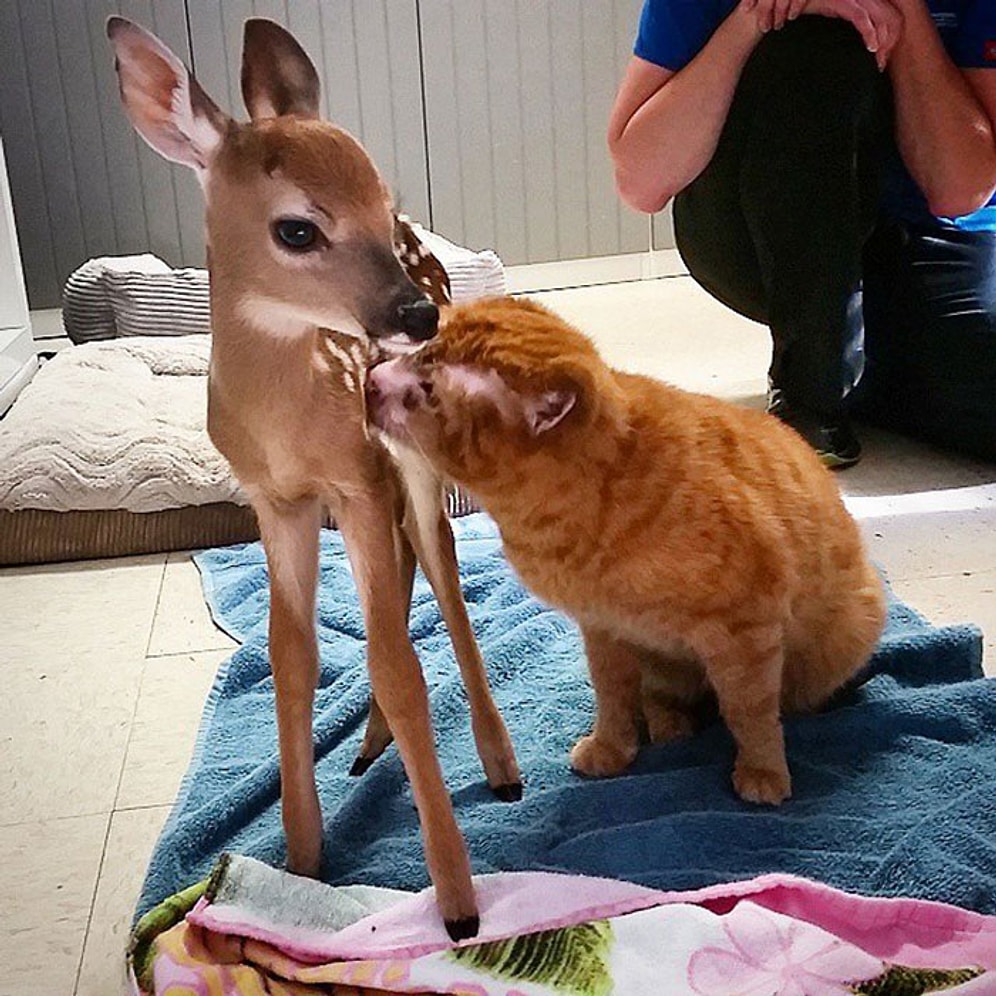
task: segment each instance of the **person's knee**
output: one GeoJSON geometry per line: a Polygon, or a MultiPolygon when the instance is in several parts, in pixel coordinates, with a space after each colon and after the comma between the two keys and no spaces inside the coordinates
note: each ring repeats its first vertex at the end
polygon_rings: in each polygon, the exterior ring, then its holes
{"type": "Polygon", "coordinates": [[[853,84],[874,81],[879,75],[874,56],[866,48],[857,30],[844,20],[814,15],[805,15],[776,32],[770,32],[761,40],[752,58],[795,73],[802,71],[827,83],[853,84]]]}
{"type": "Polygon", "coordinates": [[[676,247],[691,277],[714,298],[732,310],[752,320],[764,323],[767,319],[766,297],[748,237],[734,237],[728,229],[735,227],[731,218],[726,225],[707,204],[683,193],[676,198],[674,204],[675,235],[676,247]]]}
{"type": "Polygon", "coordinates": [[[762,114],[766,105],[772,114],[784,115],[792,112],[818,119],[828,129],[839,123],[850,127],[856,119],[885,110],[889,99],[888,83],[878,71],[874,56],[866,48],[856,29],[845,21],[817,16],[803,16],[777,32],[770,32],[759,44],[745,71],[745,78],[752,76],[759,80],[767,98],[757,108],[762,114]]]}

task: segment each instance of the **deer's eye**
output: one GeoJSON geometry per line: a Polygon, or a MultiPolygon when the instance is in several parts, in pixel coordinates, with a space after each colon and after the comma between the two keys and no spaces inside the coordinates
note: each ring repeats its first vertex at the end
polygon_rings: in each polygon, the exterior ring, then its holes
{"type": "Polygon", "coordinates": [[[316,247],[320,237],[319,231],[316,225],[309,221],[302,219],[291,218],[278,220],[273,228],[276,239],[285,247],[293,251],[300,252],[307,251],[316,247]]]}

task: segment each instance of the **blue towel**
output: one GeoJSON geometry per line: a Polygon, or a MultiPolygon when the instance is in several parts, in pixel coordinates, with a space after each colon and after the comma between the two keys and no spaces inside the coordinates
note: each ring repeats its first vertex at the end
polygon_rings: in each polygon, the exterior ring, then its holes
{"type": "MultiPolygon", "coordinates": [[[[565,617],[540,605],[521,588],[502,556],[495,526],[481,514],[455,521],[464,593],[526,781],[525,798],[518,804],[500,804],[486,787],[473,744],[465,698],[440,613],[424,579],[417,580],[410,627],[427,677],[442,766],[477,871],[540,869],[618,877],[661,888],[685,889],[777,871],[795,873],[861,893],[932,898],[996,914],[996,686],[981,676],[981,634],[972,626],[936,628],[893,599],[886,634],[864,680],[840,695],[830,711],[785,722],[795,796],[778,810],[744,804],[731,792],[732,741],[721,723],[686,741],[645,749],[627,775],[604,781],[585,780],[568,770],[568,749],[591,725],[594,707],[578,633],[565,617]]],[[[284,859],[272,683],[266,656],[267,577],[261,547],[252,544],[205,552],[197,558],[215,620],[244,643],[221,670],[209,699],[192,763],[152,858],[140,904],[140,912],[208,873],[219,852],[229,850],[280,865],[284,859]]],[[[328,881],[416,889],[428,884],[410,790],[394,746],[359,780],[346,775],[360,745],[369,695],[362,621],[341,540],[331,531],[322,535],[319,622],[322,669],[315,724],[317,771],[325,819],[325,876],[328,881]]]]}

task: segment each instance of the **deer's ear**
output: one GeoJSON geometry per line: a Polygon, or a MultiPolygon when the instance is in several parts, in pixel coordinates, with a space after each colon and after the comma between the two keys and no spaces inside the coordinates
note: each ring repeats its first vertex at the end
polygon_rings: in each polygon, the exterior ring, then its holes
{"type": "Polygon", "coordinates": [[[241,82],[243,98],[250,116],[254,120],[291,114],[311,118],[319,117],[320,84],[317,72],[311,60],[291,34],[275,22],[261,18],[252,18],[245,22],[241,82]]]}
{"type": "Polygon", "coordinates": [[[115,52],[121,98],[131,123],[150,146],[166,158],[203,172],[223,139],[230,120],[208,97],[180,60],[160,40],[140,26],[116,15],[107,21],[107,33],[115,52]]]}

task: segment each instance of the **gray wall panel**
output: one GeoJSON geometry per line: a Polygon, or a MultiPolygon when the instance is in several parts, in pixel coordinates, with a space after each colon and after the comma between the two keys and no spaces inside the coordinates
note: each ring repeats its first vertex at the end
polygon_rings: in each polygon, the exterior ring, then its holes
{"type": "Polygon", "coordinates": [[[409,213],[428,224],[429,214],[416,11],[414,0],[389,0],[380,4],[362,0],[362,16],[354,3],[359,75],[356,86],[361,105],[360,135],[385,178],[409,213]]]}
{"type": "Polygon", "coordinates": [[[203,88],[225,112],[240,117],[245,115],[240,92],[239,75],[242,27],[244,20],[253,15],[250,0],[197,0],[188,5],[191,36],[197,40],[191,47],[196,75],[203,88]]]}
{"type": "Polygon", "coordinates": [[[656,249],[674,248],[675,244],[672,209],[672,205],[670,203],[664,210],[653,217],[653,244],[656,249]]]}
{"type": "Polygon", "coordinates": [[[146,216],[146,206],[139,163],[139,147],[142,143],[125,117],[118,94],[118,82],[113,66],[113,57],[106,38],[104,26],[108,17],[119,12],[119,4],[111,0],[86,0],[87,40],[91,55],[90,66],[94,79],[95,104],[100,123],[105,165],[111,197],[113,223],[116,237],[113,248],[106,248],[94,254],[124,254],[145,251],[150,244],[146,216]]]}
{"type": "Polygon", "coordinates": [[[525,0],[517,0],[517,41],[520,73],[517,102],[521,111],[526,200],[526,249],[525,262],[558,259],[556,215],[556,202],[551,193],[555,188],[555,142],[550,120],[550,110],[553,98],[553,73],[549,52],[550,16],[549,4],[525,0]]]}
{"type": "MultiPolygon", "coordinates": [[[[523,116],[520,95],[521,65],[519,33],[516,28],[516,45],[489,45],[487,65],[488,119],[491,123],[490,154],[491,204],[499,206],[493,212],[494,243],[503,246],[505,252],[517,258],[528,258],[527,222],[523,116]]],[[[485,0],[485,35],[488,39],[505,37],[510,19],[510,5],[507,0],[485,0]]]]}
{"type": "Polygon", "coordinates": [[[63,0],[54,23],[58,53],[59,75],[65,82],[64,86],[80,98],[65,103],[74,162],[86,163],[85,175],[76,186],[81,218],[85,219],[83,237],[88,254],[94,255],[112,246],[115,252],[118,244],[114,218],[113,201],[105,154],[103,128],[99,112],[97,86],[91,54],[86,0],[63,0]]]}
{"type": "Polygon", "coordinates": [[[5,139],[6,157],[27,290],[31,301],[44,300],[58,290],[57,266],[51,238],[47,199],[38,146],[34,139],[35,125],[29,94],[30,90],[18,8],[12,4],[0,3],[0,41],[4,68],[0,75],[0,121],[5,139]]]}
{"type": "MultiPolygon", "coordinates": [[[[320,70],[325,114],[363,140],[404,208],[445,235],[474,247],[494,246],[509,264],[646,250],[647,222],[617,202],[604,137],[608,112],[635,30],[642,0],[1,0],[0,5],[0,113],[31,306],[56,305],[66,275],[89,256],[153,251],[174,265],[203,265],[202,197],[192,172],[166,163],[135,136],[121,109],[103,22],[118,11],[151,27],[194,69],[201,83],[223,108],[243,118],[239,79],[243,20],[250,16],[269,16],[291,27],[320,70]]],[[[656,245],[672,244],[668,218],[655,222],[656,245]]]]}
{"type": "Polygon", "coordinates": [[[5,67],[2,86],[3,120],[13,198],[31,305],[36,308],[58,305],[65,277],[90,256],[153,251],[175,265],[203,262],[199,195],[185,169],[167,164],[136,138],[119,104],[113,59],[103,28],[108,15],[119,12],[153,27],[185,60],[189,57],[183,0],[127,0],[121,4],[103,0],[8,0],[0,5],[0,59],[5,67]]]}
{"type": "Polygon", "coordinates": [[[288,13],[289,4],[282,0],[252,0],[252,11],[254,16],[268,18],[286,24],[288,13]]]}
{"type": "MultiPolygon", "coordinates": [[[[87,255],[77,189],[77,175],[67,117],[67,103],[76,96],[71,91],[65,94],[60,71],[51,6],[44,1],[19,5],[21,35],[26,56],[28,92],[21,97],[30,101],[36,141],[47,205],[47,214],[57,274],[64,276],[87,255]]],[[[16,204],[17,192],[11,191],[16,204]]]]}
{"type": "Polygon", "coordinates": [[[553,72],[553,99],[551,107],[555,158],[555,189],[558,259],[589,256],[589,205],[587,192],[588,152],[585,131],[585,87],[587,66],[584,61],[581,21],[582,0],[552,0],[550,10],[549,56],[553,72]]]}
{"type": "Polygon", "coordinates": [[[625,216],[615,194],[605,136],[608,113],[636,28],[641,0],[487,0],[420,0],[425,81],[430,184],[435,227],[443,234],[476,247],[493,246],[509,264],[646,250],[647,224],[625,216]],[[625,20],[628,41],[619,43],[619,27],[625,20]]]}

